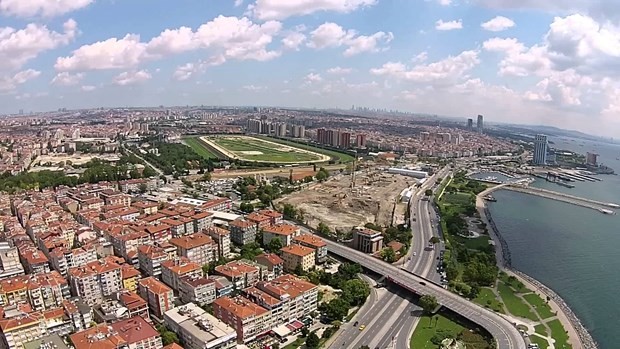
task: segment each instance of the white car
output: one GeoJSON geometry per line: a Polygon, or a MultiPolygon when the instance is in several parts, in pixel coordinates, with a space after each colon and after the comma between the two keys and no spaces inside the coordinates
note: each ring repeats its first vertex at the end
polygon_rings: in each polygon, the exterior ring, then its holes
{"type": "Polygon", "coordinates": [[[413,254],[413,256],[416,256],[417,254],[418,253],[414,251],[413,254]]]}

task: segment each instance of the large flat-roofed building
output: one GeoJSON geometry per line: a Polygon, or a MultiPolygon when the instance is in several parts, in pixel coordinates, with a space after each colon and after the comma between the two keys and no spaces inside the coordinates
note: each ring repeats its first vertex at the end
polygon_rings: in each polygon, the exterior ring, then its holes
{"type": "Polygon", "coordinates": [[[383,246],[383,236],[381,232],[366,228],[362,227],[358,227],[353,230],[353,234],[352,247],[357,250],[366,253],[373,254],[377,252],[382,250],[383,246]]]}
{"type": "Polygon", "coordinates": [[[208,348],[227,349],[231,349],[236,347],[237,334],[235,330],[224,322],[209,314],[194,303],[189,303],[173,309],[165,313],[164,320],[167,327],[172,331],[178,334],[184,349],[203,349],[208,348]]]}

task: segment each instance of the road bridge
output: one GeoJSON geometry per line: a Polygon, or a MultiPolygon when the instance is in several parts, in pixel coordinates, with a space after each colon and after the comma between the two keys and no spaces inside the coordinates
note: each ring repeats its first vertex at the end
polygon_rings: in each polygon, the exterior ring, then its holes
{"type": "Polygon", "coordinates": [[[433,295],[442,306],[476,323],[487,330],[493,336],[499,349],[526,349],[526,342],[514,325],[499,315],[489,310],[455,294],[424,278],[358,251],[335,242],[325,239],[329,252],[358,264],[365,268],[378,274],[387,276],[392,282],[417,295],[433,295]]]}

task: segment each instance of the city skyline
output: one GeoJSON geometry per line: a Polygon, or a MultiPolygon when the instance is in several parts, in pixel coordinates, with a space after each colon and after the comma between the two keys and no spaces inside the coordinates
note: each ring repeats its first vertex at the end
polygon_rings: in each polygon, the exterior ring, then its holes
{"type": "Polygon", "coordinates": [[[614,24],[620,12],[614,1],[599,0],[585,6],[580,3],[546,6],[527,3],[517,6],[504,0],[481,0],[466,4],[460,1],[437,0],[420,2],[375,0],[288,1],[286,6],[275,0],[230,1],[209,3],[190,1],[174,5],[163,1],[41,1],[33,2],[6,1],[0,7],[0,56],[5,62],[0,70],[0,113],[11,113],[106,106],[181,105],[276,105],[292,107],[343,108],[361,104],[373,107],[467,118],[481,113],[495,122],[551,125],[615,138],[620,128],[616,115],[620,110],[620,90],[613,67],[620,41],[620,30],[614,24]],[[144,13],[166,13],[155,21],[144,13]]]}

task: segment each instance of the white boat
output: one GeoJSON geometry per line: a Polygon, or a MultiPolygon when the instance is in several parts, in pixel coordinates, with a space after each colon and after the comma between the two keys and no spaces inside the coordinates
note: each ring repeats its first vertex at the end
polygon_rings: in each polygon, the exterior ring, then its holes
{"type": "Polygon", "coordinates": [[[615,214],[615,212],[611,210],[605,209],[601,209],[603,208],[599,209],[600,212],[604,214],[613,215],[615,214]]]}

